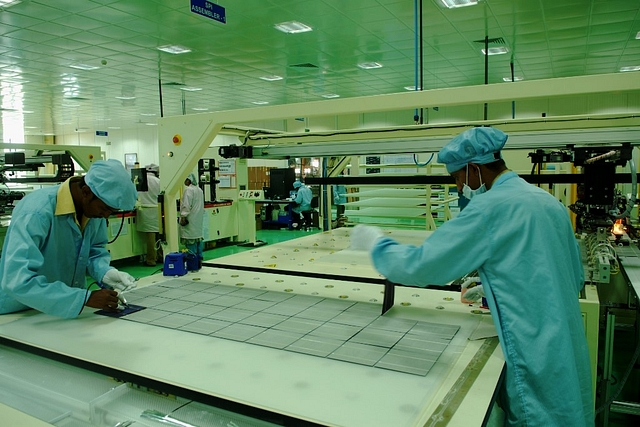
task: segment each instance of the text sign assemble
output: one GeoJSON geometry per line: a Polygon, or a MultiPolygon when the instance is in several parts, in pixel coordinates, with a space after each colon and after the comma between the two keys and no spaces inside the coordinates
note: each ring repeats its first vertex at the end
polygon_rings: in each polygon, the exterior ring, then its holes
{"type": "Polygon", "coordinates": [[[226,22],[225,8],[221,6],[206,0],[191,0],[191,11],[198,14],[217,21],[224,23],[226,22]]]}

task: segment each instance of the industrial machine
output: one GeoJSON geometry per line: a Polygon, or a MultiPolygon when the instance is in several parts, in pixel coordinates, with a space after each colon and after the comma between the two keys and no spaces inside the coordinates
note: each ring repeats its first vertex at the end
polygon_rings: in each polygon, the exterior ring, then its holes
{"type": "MultiPolygon", "coordinates": [[[[143,400],[143,406],[127,405],[131,390],[149,388],[168,396],[183,398],[283,425],[400,426],[433,425],[482,425],[502,376],[503,360],[490,317],[456,301],[457,294],[441,290],[398,288],[384,317],[379,312],[388,295],[378,274],[369,265],[367,255],[348,253],[348,229],[338,229],[278,245],[269,245],[225,259],[181,277],[146,277],[130,300],[147,308],[130,321],[98,317],[89,311],[71,323],[36,313],[16,314],[0,325],[1,343],[84,367],[90,374],[96,373],[122,379],[129,385],[86,406],[96,409],[90,415],[105,425],[113,425],[154,410],[180,420],[178,404],[162,410],[143,400]],[[426,376],[408,373],[407,357],[379,364],[369,344],[407,332],[421,320],[459,329],[426,376]],[[362,333],[360,316],[371,316],[386,327],[373,338],[365,333],[347,345],[354,351],[328,357],[336,334],[362,333]],[[326,321],[327,310],[313,310],[297,316],[317,302],[332,308],[345,307],[338,323],[347,328],[330,325],[332,333],[319,339],[306,336],[310,327],[326,321]],[[275,319],[283,320],[288,330],[266,327],[275,319]],[[244,305],[210,309],[213,302],[244,305]],[[249,308],[261,311],[243,318],[249,308]],[[294,304],[273,308],[286,299],[294,304]]],[[[218,135],[238,137],[254,158],[320,157],[413,152],[436,153],[452,136],[473,125],[496,125],[509,134],[509,147],[522,149],[567,150],[569,144],[587,148],[640,142],[640,118],[633,116],[587,120],[556,118],[484,121],[480,123],[445,123],[397,128],[295,133],[267,131],[250,135],[233,127],[249,118],[256,123],[294,117],[348,115],[360,118],[360,114],[409,110],[419,106],[437,105],[444,108],[481,103],[503,103],[514,98],[562,97],[588,91],[640,91],[640,80],[623,74],[602,80],[570,78],[555,82],[517,82],[505,89],[491,85],[318,102],[162,118],[158,125],[161,183],[165,198],[168,253],[178,250],[175,203],[184,178],[197,167],[199,159],[215,157],[206,153],[218,135]]],[[[608,226],[633,203],[615,195],[587,200],[580,212],[587,236],[593,234],[586,227],[596,227],[596,238],[611,239],[608,226]]],[[[588,336],[594,362],[598,353],[599,293],[616,284],[590,281],[581,302],[588,336]]],[[[597,149],[570,159],[589,167],[571,177],[530,175],[539,182],[584,181],[590,172],[610,171],[611,165],[600,168],[600,163],[622,162],[626,155],[622,145],[619,158],[597,149]]],[[[231,171],[224,178],[229,187],[218,186],[218,198],[243,196],[236,204],[251,207],[258,195],[247,192],[246,161],[238,151],[231,171]]],[[[628,287],[626,310],[635,309],[634,262],[640,270],[640,257],[619,255],[625,247],[613,246],[622,274],[610,274],[628,287]]],[[[428,232],[406,231],[402,237],[406,243],[421,241],[428,232]]],[[[445,175],[403,179],[435,184],[450,178],[445,175]]],[[[612,407],[617,390],[610,390],[597,406],[612,407]]],[[[382,184],[387,177],[348,177],[382,184]]],[[[317,185],[332,185],[339,177],[321,177],[317,185]]],[[[606,322],[612,338],[616,320],[606,322]]],[[[612,385],[610,371],[600,379],[612,385]]],[[[254,209],[242,209],[253,216],[254,209]]]]}

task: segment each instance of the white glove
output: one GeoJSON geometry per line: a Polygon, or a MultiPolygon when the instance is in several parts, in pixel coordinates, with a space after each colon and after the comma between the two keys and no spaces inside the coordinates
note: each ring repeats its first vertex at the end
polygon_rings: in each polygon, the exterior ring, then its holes
{"type": "Polygon", "coordinates": [[[121,272],[114,268],[112,268],[103,276],[102,282],[106,285],[110,286],[114,289],[120,292],[128,291],[134,289],[136,285],[134,277],[129,274],[125,272],[121,272]]]}
{"type": "Polygon", "coordinates": [[[461,289],[466,289],[470,286],[469,285],[479,282],[480,282],[480,277],[475,276],[473,277],[467,277],[461,285],[461,289]]]}
{"type": "Polygon", "coordinates": [[[485,294],[483,289],[483,285],[479,285],[469,289],[461,296],[465,300],[476,302],[480,301],[483,296],[484,298],[485,294]]]}
{"type": "Polygon", "coordinates": [[[379,227],[363,225],[356,225],[351,232],[351,243],[350,250],[370,251],[378,240],[383,236],[383,231],[379,227]]]}

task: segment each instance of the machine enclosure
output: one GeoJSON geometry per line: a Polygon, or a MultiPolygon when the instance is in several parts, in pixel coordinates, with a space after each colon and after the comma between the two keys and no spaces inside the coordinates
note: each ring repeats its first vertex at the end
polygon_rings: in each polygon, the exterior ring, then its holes
{"type": "Polygon", "coordinates": [[[181,252],[172,252],[165,256],[165,260],[163,270],[163,276],[184,276],[187,272],[187,263],[186,254],[181,252]]]}

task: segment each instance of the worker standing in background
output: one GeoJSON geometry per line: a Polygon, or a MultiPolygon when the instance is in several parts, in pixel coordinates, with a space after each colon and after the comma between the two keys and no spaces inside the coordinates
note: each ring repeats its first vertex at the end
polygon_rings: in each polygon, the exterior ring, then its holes
{"type": "Polygon", "coordinates": [[[84,177],[74,176],[58,186],[51,186],[33,192],[21,200],[13,211],[11,222],[7,232],[0,261],[0,314],[9,313],[32,308],[48,314],[65,318],[76,318],[85,306],[116,312],[118,305],[118,292],[135,288],[135,282],[133,277],[110,266],[110,255],[106,248],[107,240],[107,228],[106,219],[118,210],[129,211],[135,207],[137,194],[130,175],[118,160],[96,161],[84,177]],[[85,275],[91,276],[94,280],[116,290],[104,289],[89,291],[85,275]]]}
{"type": "Polygon", "coordinates": [[[201,188],[197,184],[197,180],[194,173],[190,173],[184,182],[186,188],[184,189],[180,205],[180,213],[179,224],[181,225],[180,234],[182,244],[186,247],[190,254],[195,255],[198,259],[198,264],[201,265],[203,258],[203,242],[204,194],[201,188]]]}
{"type": "Polygon", "coordinates": [[[145,234],[146,248],[147,247],[145,264],[148,266],[156,266],[158,261],[162,264],[162,252],[158,245],[159,235],[158,195],[160,194],[159,166],[153,163],[145,166],[148,191],[142,192],[138,192],[137,221],[137,230],[145,234]]]}
{"type": "Polygon", "coordinates": [[[293,182],[293,186],[296,191],[295,197],[293,199],[293,204],[291,208],[293,214],[295,214],[293,220],[293,228],[298,228],[301,221],[300,216],[302,212],[309,211],[312,209],[311,204],[313,196],[310,188],[308,187],[298,180],[293,182]]]}
{"type": "Polygon", "coordinates": [[[466,131],[452,139],[439,153],[438,160],[455,179],[457,186],[470,201],[466,208],[455,218],[446,222],[429,236],[421,246],[401,244],[387,237],[376,227],[358,225],[351,233],[353,249],[370,250],[374,267],[392,282],[407,285],[422,286],[447,283],[477,269],[505,357],[506,377],[498,402],[505,412],[507,425],[530,426],[592,426],[594,422],[592,387],[588,349],[577,295],[584,285],[584,275],[579,250],[566,207],[544,190],[529,184],[507,168],[499,153],[508,138],[501,130],[488,127],[478,127],[466,131]]]}
{"type": "Polygon", "coordinates": [[[338,184],[333,186],[333,202],[336,207],[336,219],[338,220],[344,215],[345,209],[345,203],[347,202],[346,193],[347,195],[346,186],[338,184]]]}

